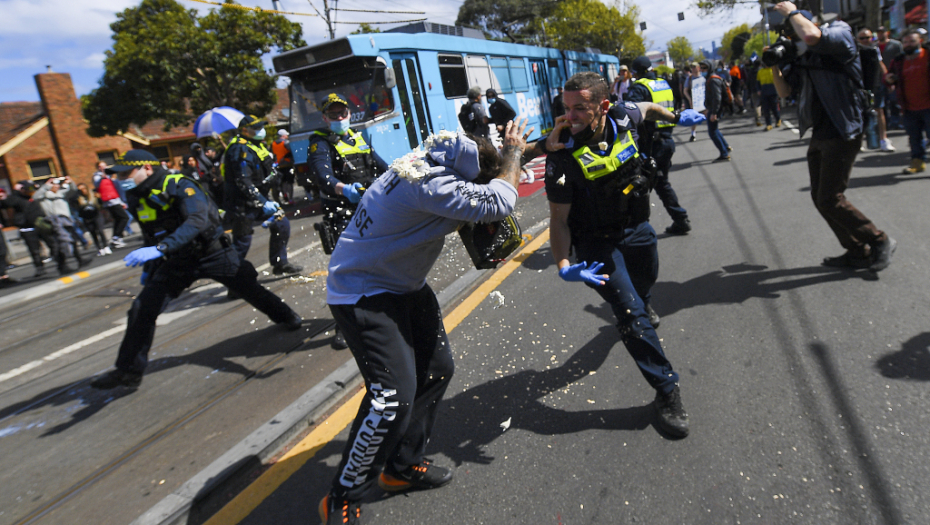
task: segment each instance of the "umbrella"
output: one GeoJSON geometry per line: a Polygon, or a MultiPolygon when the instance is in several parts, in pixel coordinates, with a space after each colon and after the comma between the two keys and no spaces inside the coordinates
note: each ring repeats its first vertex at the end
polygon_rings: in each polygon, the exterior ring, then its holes
{"type": "Polygon", "coordinates": [[[193,131],[198,138],[214,136],[233,129],[237,128],[240,121],[245,115],[241,112],[231,107],[225,106],[221,106],[207,111],[197,118],[193,127],[193,131]]]}

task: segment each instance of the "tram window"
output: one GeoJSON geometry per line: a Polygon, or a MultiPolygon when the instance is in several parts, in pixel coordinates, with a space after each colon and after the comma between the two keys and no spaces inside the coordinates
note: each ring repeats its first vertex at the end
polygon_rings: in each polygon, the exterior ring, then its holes
{"type": "Polygon", "coordinates": [[[513,87],[515,91],[528,91],[529,87],[527,74],[523,60],[524,59],[513,58],[509,59],[511,77],[513,82],[513,87]]]}
{"type": "Polygon", "coordinates": [[[512,84],[510,78],[507,60],[506,58],[490,57],[490,63],[492,70],[492,74],[500,86],[499,93],[512,93],[512,84]]]}
{"type": "Polygon", "coordinates": [[[440,78],[442,82],[444,95],[448,98],[457,98],[466,96],[468,85],[468,79],[462,57],[459,55],[439,55],[440,78]]]}
{"type": "Polygon", "coordinates": [[[484,91],[490,88],[497,88],[498,86],[492,84],[489,66],[487,59],[484,56],[470,55],[467,58],[468,80],[470,86],[478,86],[484,91]]]}

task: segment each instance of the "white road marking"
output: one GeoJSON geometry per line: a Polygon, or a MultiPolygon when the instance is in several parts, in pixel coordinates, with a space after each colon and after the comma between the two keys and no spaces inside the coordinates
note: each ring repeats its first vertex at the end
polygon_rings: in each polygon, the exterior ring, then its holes
{"type": "Polygon", "coordinates": [[[799,129],[791,124],[789,121],[783,119],[782,122],[786,128],[790,129],[794,134],[799,134],[799,129]]]}

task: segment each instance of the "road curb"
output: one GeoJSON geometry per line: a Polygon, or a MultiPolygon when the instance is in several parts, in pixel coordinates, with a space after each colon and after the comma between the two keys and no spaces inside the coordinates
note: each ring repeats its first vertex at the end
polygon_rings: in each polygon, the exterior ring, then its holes
{"type": "MultiPolygon", "coordinates": [[[[204,469],[135,520],[130,525],[184,525],[196,503],[207,498],[219,487],[241,473],[273,456],[290,439],[311,425],[363,381],[354,359],[350,359],[323,380],[204,469]]],[[[479,270],[472,268],[436,295],[441,308],[445,308],[491,270],[479,270]]],[[[526,235],[534,237],[548,226],[548,218],[525,230],[526,235]]]]}

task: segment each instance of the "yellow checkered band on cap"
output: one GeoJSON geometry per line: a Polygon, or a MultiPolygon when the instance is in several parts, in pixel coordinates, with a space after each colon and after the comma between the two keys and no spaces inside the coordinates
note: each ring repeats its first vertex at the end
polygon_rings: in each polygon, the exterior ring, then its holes
{"type": "Polygon", "coordinates": [[[326,98],[320,106],[321,111],[326,111],[329,106],[336,103],[340,103],[348,107],[348,102],[341,97],[335,93],[330,93],[326,98]]]}

